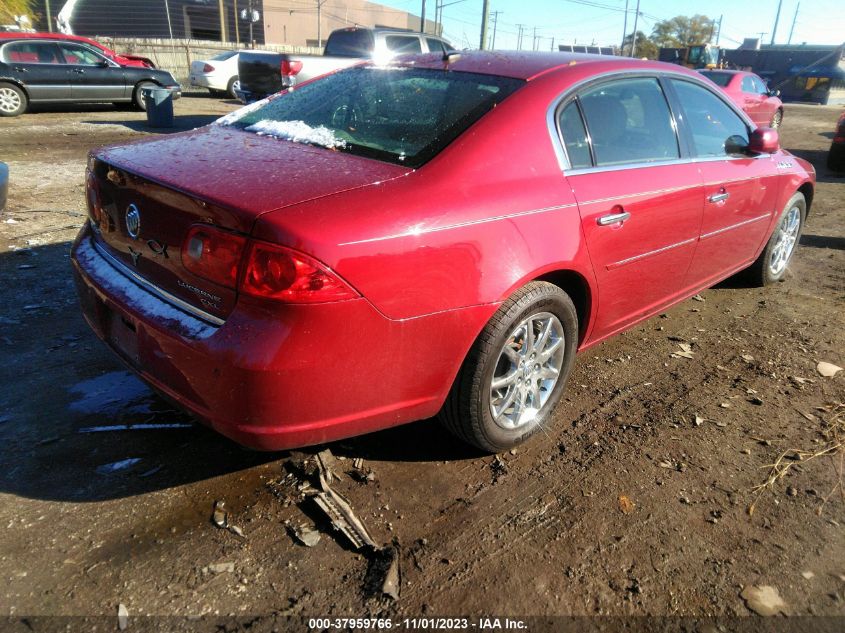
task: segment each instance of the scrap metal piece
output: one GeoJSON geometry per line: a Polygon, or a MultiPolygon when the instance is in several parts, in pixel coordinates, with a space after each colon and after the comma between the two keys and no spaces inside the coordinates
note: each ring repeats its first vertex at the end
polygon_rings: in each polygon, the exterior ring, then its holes
{"type": "Polygon", "coordinates": [[[319,478],[323,492],[317,494],[314,498],[316,503],[330,519],[334,528],[344,534],[357,550],[367,546],[373,548],[377,547],[363,523],[357,518],[348,501],[343,496],[331,489],[321,470],[319,478]]]}

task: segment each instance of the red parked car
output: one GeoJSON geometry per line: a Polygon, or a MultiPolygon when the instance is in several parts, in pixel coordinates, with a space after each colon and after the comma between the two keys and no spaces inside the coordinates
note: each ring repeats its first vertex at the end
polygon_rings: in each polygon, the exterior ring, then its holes
{"type": "Polygon", "coordinates": [[[833,171],[845,171],[845,111],[840,116],[835,127],[834,134],[827,158],[827,168],[833,171]]]}
{"type": "Polygon", "coordinates": [[[139,56],[119,54],[92,39],[83,36],[71,35],[60,33],[29,33],[12,32],[8,33],[0,33],[0,45],[6,39],[13,39],[17,40],[25,38],[35,38],[40,40],[49,39],[63,40],[76,42],[90,46],[103,55],[121,66],[125,66],[155,68],[155,64],[148,58],[139,56]]]}
{"type": "Polygon", "coordinates": [[[275,449],[320,443],[440,414],[457,435],[486,450],[499,451],[521,442],[548,422],[572,368],[576,351],[588,348],[743,269],[761,284],[783,279],[813,198],[815,177],[811,165],[779,148],[777,131],[757,127],[716,87],[693,71],[657,62],[563,54],[463,52],[409,57],[387,66],[364,64],[325,76],[233,113],[206,128],[94,151],[88,160],[87,191],[90,218],[71,247],[82,310],[91,327],[142,379],[218,431],[252,448],[275,449]]]}
{"type": "Polygon", "coordinates": [[[707,70],[700,72],[723,89],[734,102],[745,111],[756,125],[779,128],[783,119],[783,104],[779,97],[781,91],[775,90],[770,90],[762,79],[754,73],[730,70],[707,70]]]}

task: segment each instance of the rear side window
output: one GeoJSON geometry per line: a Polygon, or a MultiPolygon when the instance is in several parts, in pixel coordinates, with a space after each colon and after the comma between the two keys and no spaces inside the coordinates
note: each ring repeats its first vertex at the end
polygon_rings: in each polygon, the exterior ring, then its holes
{"type": "Polygon", "coordinates": [[[210,58],[210,61],[224,61],[229,59],[233,57],[238,54],[238,51],[227,51],[222,53],[221,53],[210,58]]]}
{"type": "Polygon", "coordinates": [[[6,45],[3,49],[3,60],[6,62],[54,64],[60,64],[64,61],[60,59],[58,47],[54,43],[38,42],[15,42],[6,45]]]}
{"type": "Polygon", "coordinates": [[[374,38],[370,31],[362,29],[353,29],[351,30],[340,30],[332,32],[326,44],[325,51],[325,55],[348,57],[368,57],[372,54],[374,47],[374,38]]]}
{"type": "Polygon", "coordinates": [[[422,51],[420,41],[418,37],[400,36],[391,36],[389,35],[385,37],[386,46],[389,50],[397,54],[402,54],[421,53],[422,51]]]}
{"type": "Polygon", "coordinates": [[[726,141],[733,136],[741,137],[742,142],[748,143],[749,133],[745,122],[726,104],[706,88],[688,81],[673,79],[671,80],[681,106],[686,124],[693,136],[693,150],[698,157],[726,156],[726,141]]]}
{"type": "Polygon", "coordinates": [[[614,165],[626,163],[660,161],[680,158],[679,148],[671,114],[665,96],[656,78],[636,78],[608,82],[587,90],[580,95],[580,101],[593,147],[596,165],[614,165]]]}
{"type": "Polygon", "coordinates": [[[562,136],[567,155],[572,168],[582,168],[591,166],[590,152],[586,129],[576,102],[572,101],[559,112],[558,123],[559,129],[562,136]]]}

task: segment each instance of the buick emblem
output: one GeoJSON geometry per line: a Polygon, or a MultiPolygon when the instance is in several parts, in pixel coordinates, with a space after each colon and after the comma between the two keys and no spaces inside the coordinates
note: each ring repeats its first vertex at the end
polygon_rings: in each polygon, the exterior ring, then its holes
{"type": "Polygon", "coordinates": [[[140,213],[136,205],[134,203],[127,206],[125,217],[125,222],[128,233],[131,238],[136,239],[138,238],[140,230],[140,213]]]}

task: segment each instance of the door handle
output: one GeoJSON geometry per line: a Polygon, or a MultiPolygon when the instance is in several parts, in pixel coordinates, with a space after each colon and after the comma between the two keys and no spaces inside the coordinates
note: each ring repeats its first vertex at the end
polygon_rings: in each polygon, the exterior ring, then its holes
{"type": "Polygon", "coordinates": [[[79,74],[84,74],[86,70],[82,69],[73,69],[72,72],[79,74]]]}
{"type": "Polygon", "coordinates": [[[27,72],[27,69],[23,67],[14,67],[14,70],[18,72],[27,72]]]}
{"type": "Polygon", "coordinates": [[[624,222],[632,216],[629,212],[620,212],[616,213],[599,217],[596,221],[599,226],[606,226],[624,222]]]}
{"type": "Polygon", "coordinates": [[[719,193],[711,195],[707,200],[712,203],[716,203],[724,201],[728,199],[730,194],[724,191],[719,193]]]}

